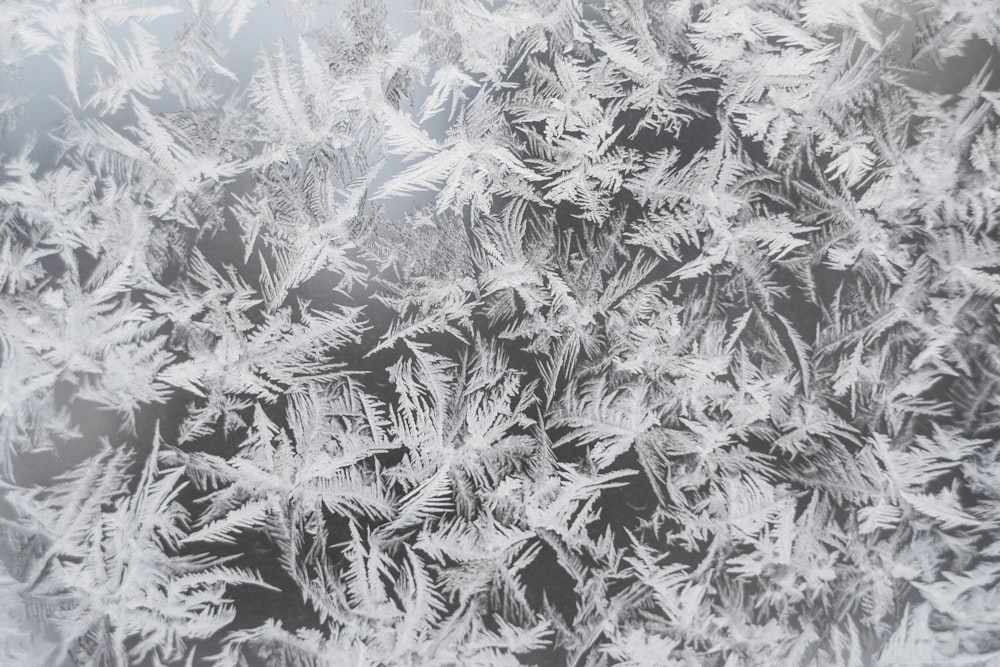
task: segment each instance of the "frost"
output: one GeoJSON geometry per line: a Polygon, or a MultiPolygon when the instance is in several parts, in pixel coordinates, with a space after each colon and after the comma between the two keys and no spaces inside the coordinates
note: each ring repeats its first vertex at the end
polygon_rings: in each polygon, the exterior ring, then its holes
{"type": "Polygon", "coordinates": [[[414,3],[224,0],[154,3],[9,1],[0,10],[0,457],[0,664],[23,665],[720,665],[994,664],[1000,654],[1000,449],[1000,98],[994,66],[1000,26],[989,2],[524,0],[424,0],[414,3]]]}

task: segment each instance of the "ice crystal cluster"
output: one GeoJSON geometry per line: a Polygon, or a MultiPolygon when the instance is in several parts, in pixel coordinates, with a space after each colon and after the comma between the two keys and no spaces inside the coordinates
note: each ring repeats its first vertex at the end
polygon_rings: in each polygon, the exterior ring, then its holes
{"type": "Polygon", "coordinates": [[[1000,3],[990,0],[239,0],[0,0],[0,665],[23,666],[573,666],[1000,665],[1000,174],[1000,3]]]}

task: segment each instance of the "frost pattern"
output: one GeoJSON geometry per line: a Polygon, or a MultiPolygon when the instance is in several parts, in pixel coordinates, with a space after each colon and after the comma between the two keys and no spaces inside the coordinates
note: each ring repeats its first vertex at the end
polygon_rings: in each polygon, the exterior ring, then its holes
{"type": "Polygon", "coordinates": [[[422,0],[405,10],[373,0],[131,2],[125,0],[0,1],[0,146],[0,663],[12,665],[442,665],[631,665],[984,665],[1000,663],[1000,93],[995,63],[1000,12],[990,0],[422,0]]]}

